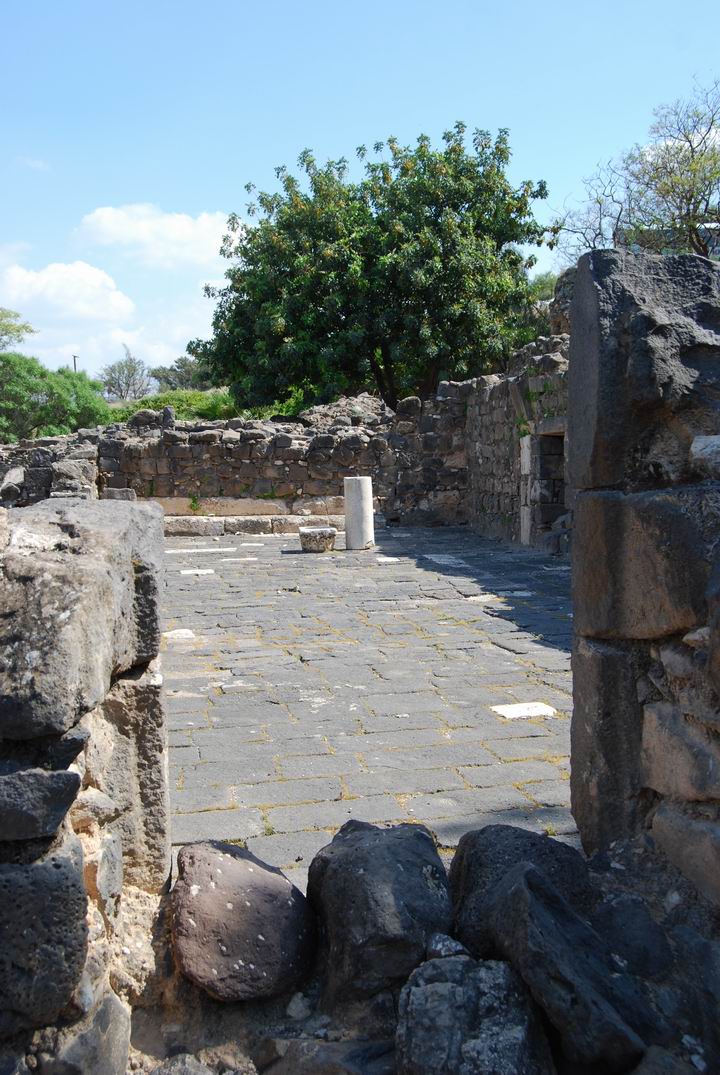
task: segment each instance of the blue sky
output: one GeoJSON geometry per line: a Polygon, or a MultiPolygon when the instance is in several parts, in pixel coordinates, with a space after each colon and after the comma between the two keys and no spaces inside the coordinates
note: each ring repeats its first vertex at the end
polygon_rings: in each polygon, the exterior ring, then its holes
{"type": "MultiPolygon", "coordinates": [[[[246,205],[245,181],[272,188],[275,164],[292,164],[307,145],[321,158],[353,155],[354,148],[393,134],[410,143],[423,131],[435,139],[457,119],[488,129],[510,128],[513,179],[546,179],[551,197],[537,209],[544,220],[581,193],[581,180],[599,162],[644,139],[656,105],[691,94],[694,78],[706,84],[720,73],[709,44],[720,38],[720,5],[715,0],[570,2],[385,0],[285,2],[126,0],[5,0],[0,183],[0,304],[20,310],[40,331],[23,346],[54,368],[78,354],[80,367],[92,372],[121,356],[123,342],[150,364],[170,362],[183,352],[188,339],[208,332],[212,306],[202,295],[202,283],[221,278],[224,266],[216,253],[226,214],[246,205]]],[[[540,264],[552,268],[553,256],[545,253],[540,264]]]]}

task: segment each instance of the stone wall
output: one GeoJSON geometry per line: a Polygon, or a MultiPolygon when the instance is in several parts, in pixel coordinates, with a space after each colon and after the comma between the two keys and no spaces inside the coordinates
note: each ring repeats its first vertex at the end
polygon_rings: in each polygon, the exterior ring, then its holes
{"type": "Polygon", "coordinates": [[[131,946],[146,950],[133,939],[126,908],[155,900],[170,876],[170,852],[166,733],[157,660],[160,638],[159,601],[163,514],[158,506],[52,498],[28,508],[0,511],[0,996],[0,1069],[14,1072],[125,1075],[130,1041],[130,1008],[115,989],[131,946]]]}
{"type": "Polygon", "coordinates": [[[720,576],[717,562],[720,532],[720,266],[697,256],[660,257],[603,251],[587,255],[579,261],[572,314],[569,427],[571,443],[570,478],[576,490],[573,565],[575,643],[574,658],[575,703],[572,730],[572,809],[587,851],[605,847],[618,838],[644,831],[711,899],[720,900],[720,576]]]}
{"type": "Polygon", "coordinates": [[[469,525],[485,536],[536,543],[549,536],[561,551],[561,532],[552,530],[557,518],[565,515],[563,443],[568,337],[541,338],[515,355],[508,374],[440,384],[436,396],[424,401],[414,396],[400,402],[395,415],[376,399],[366,395],[307,411],[298,422],[233,419],[213,422],[176,422],[171,412],[140,411],[128,423],[0,448],[0,500],[6,505],[26,505],[48,497],[74,495],[155,499],[164,507],[167,533],[292,533],[302,524],[344,526],[343,483],[345,476],[371,475],[378,506],[390,524],[469,525]]]}

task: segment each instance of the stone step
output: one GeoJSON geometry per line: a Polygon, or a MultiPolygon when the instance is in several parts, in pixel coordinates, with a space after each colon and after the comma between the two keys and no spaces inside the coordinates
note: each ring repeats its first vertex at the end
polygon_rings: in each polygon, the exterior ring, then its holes
{"type": "Polygon", "coordinates": [[[229,516],[197,515],[173,516],[167,515],[164,520],[166,536],[215,536],[225,534],[287,534],[298,533],[300,527],[334,527],[339,531],[345,531],[345,515],[257,515],[229,516]]]}

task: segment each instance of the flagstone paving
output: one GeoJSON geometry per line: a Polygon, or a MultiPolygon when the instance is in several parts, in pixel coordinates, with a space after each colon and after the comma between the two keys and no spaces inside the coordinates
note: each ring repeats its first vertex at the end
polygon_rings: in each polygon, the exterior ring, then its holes
{"type": "Polygon", "coordinates": [[[263,859],[288,869],[299,882],[316,852],[349,817],[376,822],[420,821],[428,825],[443,848],[454,848],[463,832],[496,821],[510,822],[561,835],[576,831],[569,810],[569,718],[571,710],[569,565],[534,551],[483,540],[465,529],[380,529],[376,551],[301,554],[297,536],[250,538],[173,538],[168,541],[163,661],[170,732],[171,794],[174,844],[209,838],[244,842],[263,859]],[[491,707],[540,702],[553,709],[553,716],[506,719],[491,707]]]}

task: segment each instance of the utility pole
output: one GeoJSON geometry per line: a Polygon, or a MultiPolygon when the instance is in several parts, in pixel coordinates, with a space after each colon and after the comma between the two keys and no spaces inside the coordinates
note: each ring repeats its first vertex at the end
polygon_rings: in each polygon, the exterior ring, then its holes
{"type": "Polygon", "coordinates": [[[75,373],[77,373],[77,355],[72,355],[74,370],[75,373]]]}

